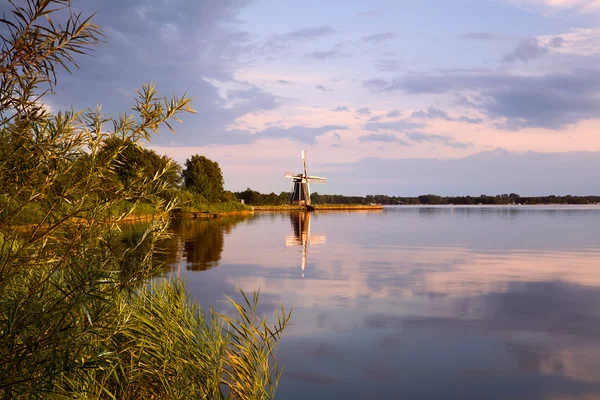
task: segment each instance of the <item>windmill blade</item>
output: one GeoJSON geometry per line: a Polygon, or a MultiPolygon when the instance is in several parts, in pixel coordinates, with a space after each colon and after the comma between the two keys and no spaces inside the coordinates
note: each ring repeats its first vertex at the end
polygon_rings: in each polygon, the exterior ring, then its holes
{"type": "Polygon", "coordinates": [[[306,150],[301,151],[303,163],[304,169],[304,176],[307,176],[306,159],[306,150]]]}
{"type": "Polygon", "coordinates": [[[307,179],[316,181],[317,184],[319,182],[317,181],[322,181],[322,182],[326,181],[326,178],[322,177],[314,176],[308,176],[307,179]]]}

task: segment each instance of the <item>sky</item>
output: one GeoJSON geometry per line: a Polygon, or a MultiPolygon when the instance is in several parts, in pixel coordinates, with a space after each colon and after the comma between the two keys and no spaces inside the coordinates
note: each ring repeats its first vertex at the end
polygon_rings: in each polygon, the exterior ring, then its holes
{"type": "Polygon", "coordinates": [[[202,154],[218,162],[223,171],[226,189],[236,191],[248,188],[268,193],[289,190],[290,182],[284,178],[285,171],[301,171],[301,150],[307,150],[308,174],[327,177],[327,183],[310,188],[321,193],[355,195],[378,194],[409,196],[430,193],[445,195],[490,195],[513,192],[523,195],[600,194],[600,0],[255,0],[73,0],[74,10],[97,13],[93,20],[104,30],[105,42],[89,57],[79,57],[80,70],[60,74],[56,93],[44,100],[52,110],[102,106],[105,112],[112,115],[130,111],[136,91],[144,82],[155,82],[163,95],[186,93],[194,99],[195,114],[184,115],[175,135],[164,129],[147,146],[182,163],[193,154],[202,154]]]}

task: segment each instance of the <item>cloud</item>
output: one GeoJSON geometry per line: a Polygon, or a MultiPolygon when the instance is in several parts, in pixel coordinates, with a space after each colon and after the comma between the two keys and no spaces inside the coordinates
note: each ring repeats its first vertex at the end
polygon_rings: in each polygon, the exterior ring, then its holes
{"type": "Polygon", "coordinates": [[[328,89],[322,85],[318,85],[317,84],[316,89],[319,90],[326,92],[328,91],[332,91],[332,89],[328,89]]]}
{"type": "Polygon", "coordinates": [[[575,11],[584,14],[596,14],[600,12],[600,1],[596,0],[505,0],[520,7],[533,7],[540,10],[548,12],[559,11],[575,11]]]}
{"type": "Polygon", "coordinates": [[[363,108],[356,110],[357,113],[363,115],[371,115],[369,108],[363,108]]]}
{"type": "Polygon", "coordinates": [[[567,72],[557,72],[534,75],[520,75],[512,73],[474,70],[470,71],[460,70],[429,74],[407,74],[391,80],[371,79],[364,82],[364,86],[375,92],[390,92],[401,91],[408,94],[453,94],[459,96],[464,104],[468,104],[492,119],[496,119],[505,128],[514,130],[530,127],[558,129],[565,125],[577,123],[582,120],[600,117],[600,69],[575,69],[567,72]],[[460,93],[473,93],[468,98],[460,93]]]}
{"type": "Polygon", "coordinates": [[[321,26],[311,27],[299,29],[285,34],[275,36],[272,40],[285,42],[286,41],[301,41],[312,40],[320,38],[325,36],[329,36],[337,33],[337,30],[329,26],[321,26]]]}
{"type": "Polygon", "coordinates": [[[401,70],[401,64],[398,60],[390,59],[377,59],[379,60],[374,60],[374,64],[377,69],[378,70],[382,72],[397,72],[401,70]]]}
{"type": "Polygon", "coordinates": [[[315,51],[310,53],[309,56],[314,59],[322,61],[330,59],[343,58],[349,57],[349,55],[342,52],[341,49],[341,44],[336,44],[331,50],[327,51],[315,51]]]}
{"type": "Polygon", "coordinates": [[[378,10],[371,10],[358,13],[357,14],[358,16],[371,17],[383,16],[384,14],[384,10],[380,9],[376,9],[378,10]]]}
{"type": "Polygon", "coordinates": [[[228,100],[241,100],[242,102],[238,103],[238,109],[244,114],[260,110],[271,110],[279,107],[283,98],[267,92],[255,86],[251,87],[251,88],[243,90],[229,90],[226,92],[228,100]]]}
{"type": "Polygon", "coordinates": [[[330,110],[332,111],[337,112],[348,112],[351,110],[346,106],[339,106],[334,109],[330,110]]]}
{"type": "Polygon", "coordinates": [[[549,47],[554,48],[560,48],[565,43],[565,39],[564,38],[560,36],[556,36],[556,37],[551,38],[548,44],[549,47]]]}
{"type": "Polygon", "coordinates": [[[412,118],[427,119],[440,119],[448,121],[454,121],[465,122],[473,124],[479,124],[484,121],[480,118],[471,118],[466,116],[462,116],[458,118],[453,118],[449,116],[447,112],[433,106],[427,106],[425,110],[414,111],[411,115],[412,118]]]}
{"type": "Polygon", "coordinates": [[[340,140],[342,139],[341,135],[337,132],[333,132],[332,137],[332,138],[336,140],[340,140]]]}
{"type": "Polygon", "coordinates": [[[503,57],[503,61],[505,62],[522,61],[527,62],[541,57],[548,54],[548,48],[544,46],[540,46],[537,38],[526,38],[520,40],[514,50],[503,57]]]}
{"type": "Polygon", "coordinates": [[[277,80],[277,83],[284,85],[288,85],[294,83],[292,82],[287,80],[279,79],[281,80],[277,80]]]}
{"type": "Polygon", "coordinates": [[[483,119],[479,118],[473,118],[465,116],[462,116],[458,118],[458,121],[473,124],[479,124],[483,123],[483,119]]]}
{"type": "Polygon", "coordinates": [[[485,32],[469,32],[471,33],[466,33],[460,36],[460,38],[472,40],[487,41],[497,41],[506,39],[502,36],[497,34],[485,32]]]}
{"type": "Polygon", "coordinates": [[[363,87],[364,87],[371,90],[379,92],[389,91],[396,90],[391,85],[392,82],[389,82],[383,79],[377,78],[373,78],[367,80],[363,82],[363,87]]]}
{"type": "Polygon", "coordinates": [[[403,146],[408,146],[409,144],[395,135],[394,134],[384,133],[377,134],[372,132],[371,134],[363,135],[358,138],[361,141],[384,142],[382,143],[396,143],[403,146]]]}
{"type": "Polygon", "coordinates": [[[429,142],[438,142],[442,143],[447,146],[456,149],[466,149],[474,147],[472,143],[468,142],[463,142],[457,141],[452,138],[448,136],[442,135],[428,134],[417,132],[409,132],[404,134],[408,139],[414,142],[420,143],[429,142]]]}
{"type": "Polygon", "coordinates": [[[578,59],[573,56],[582,57],[580,62],[593,63],[597,63],[597,58],[600,52],[600,28],[571,28],[567,32],[558,35],[538,36],[537,38],[540,44],[552,50],[550,54],[557,55],[567,55],[572,63],[578,59]],[[585,57],[595,57],[596,58],[590,60],[585,57]]]}
{"type": "Polygon", "coordinates": [[[256,140],[260,139],[281,138],[307,144],[315,144],[317,143],[316,139],[332,131],[349,129],[347,127],[338,125],[325,125],[327,126],[316,127],[294,126],[289,128],[277,127],[270,127],[253,135],[256,140]]]}
{"type": "Polygon", "coordinates": [[[402,114],[403,113],[399,110],[391,110],[393,111],[389,111],[386,115],[386,117],[391,118],[396,118],[401,116],[402,114]]]}
{"type": "Polygon", "coordinates": [[[371,117],[368,121],[371,122],[376,122],[380,120],[381,118],[381,116],[375,116],[371,117]]]}
{"type": "Polygon", "coordinates": [[[385,32],[387,33],[375,34],[367,36],[363,36],[360,40],[365,42],[377,44],[381,43],[385,41],[391,40],[399,36],[395,33],[391,32],[385,32]]]}
{"type": "Polygon", "coordinates": [[[421,123],[417,123],[405,120],[390,121],[382,122],[375,122],[370,120],[364,125],[364,129],[369,131],[388,130],[399,132],[410,130],[419,129],[425,127],[425,124],[421,123]]]}
{"type": "Polygon", "coordinates": [[[433,106],[429,106],[424,110],[416,111],[411,114],[411,117],[415,118],[428,119],[440,119],[449,120],[451,119],[448,114],[444,111],[433,106]]]}
{"type": "Polygon", "coordinates": [[[93,107],[97,104],[103,104],[103,111],[112,116],[131,109],[136,90],[145,82],[156,82],[161,95],[180,94],[185,93],[194,100],[192,106],[199,113],[182,115],[183,124],[176,124],[177,136],[164,131],[152,138],[155,145],[203,145],[226,142],[247,142],[247,138],[227,130],[237,119],[247,114],[270,110],[278,107],[282,99],[252,85],[223,92],[220,85],[227,83],[226,88],[237,88],[241,84],[234,79],[235,72],[245,64],[244,57],[252,48],[248,32],[243,31],[238,15],[250,2],[243,0],[209,0],[198,2],[171,0],[168,5],[158,2],[105,0],[98,5],[94,2],[73,2],[74,11],[86,14],[98,11],[93,20],[106,33],[105,42],[95,52],[93,57],[76,57],[81,69],[72,69],[72,74],[60,73],[52,104],[58,109],[93,107]]]}

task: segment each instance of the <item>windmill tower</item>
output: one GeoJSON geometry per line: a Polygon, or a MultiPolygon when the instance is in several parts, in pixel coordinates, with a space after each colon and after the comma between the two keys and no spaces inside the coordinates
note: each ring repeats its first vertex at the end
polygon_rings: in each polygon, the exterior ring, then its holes
{"type": "Polygon", "coordinates": [[[313,181],[316,183],[325,183],[326,178],[315,176],[307,176],[306,157],[306,151],[301,151],[304,171],[304,174],[297,174],[286,172],[285,178],[291,178],[291,189],[290,204],[296,205],[311,206],[310,195],[309,181],[313,181]]]}
{"type": "Polygon", "coordinates": [[[304,212],[291,212],[290,217],[293,230],[292,235],[286,237],[286,247],[295,246],[302,246],[302,261],[301,265],[302,273],[302,277],[304,277],[304,273],[306,266],[307,260],[308,246],[311,245],[321,244],[326,242],[326,238],[325,234],[311,234],[310,223],[311,213],[303,211],[304,212]]]}

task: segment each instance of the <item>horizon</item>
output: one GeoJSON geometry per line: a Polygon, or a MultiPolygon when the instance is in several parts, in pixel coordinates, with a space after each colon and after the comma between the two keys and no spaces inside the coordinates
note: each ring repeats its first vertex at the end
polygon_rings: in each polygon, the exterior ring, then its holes
{"type": "Polygon", "coordinates": [[[52,111],[92,107],[101,102],[106,113],[116,115],[131,108],[136,91],[145,82],[155,82],[163,95],[188,93],[198,114],[184,116],[183,123],[175,125],[176,135],[163,131],[147,146],[180,162],[197,153],[220,163],[228,190],[242,191],[253,181],[258,192],[282,192],[290,187],[283,171],[301,169],[300,150],[308,150],[308,173],[328,178],[323,192],[348,195],[356,193],[411,197],[428,193],[451,196],[473,193],[518,193],[524,197],[554,194],[591,195],[600,193],[600,183],[595,174],[600,168],[600,27],[600,3],[596,0],[473,0],[405,2],[383,1],[322,2],[209,0],[198,2],[99,0],[73,3],[75,11],[98,12],[93,21],[105,30],[105,41],[91,57],[78,57],[81,69],[59,73],[56,95],[45,97],[45,105],[52,111]]]}

